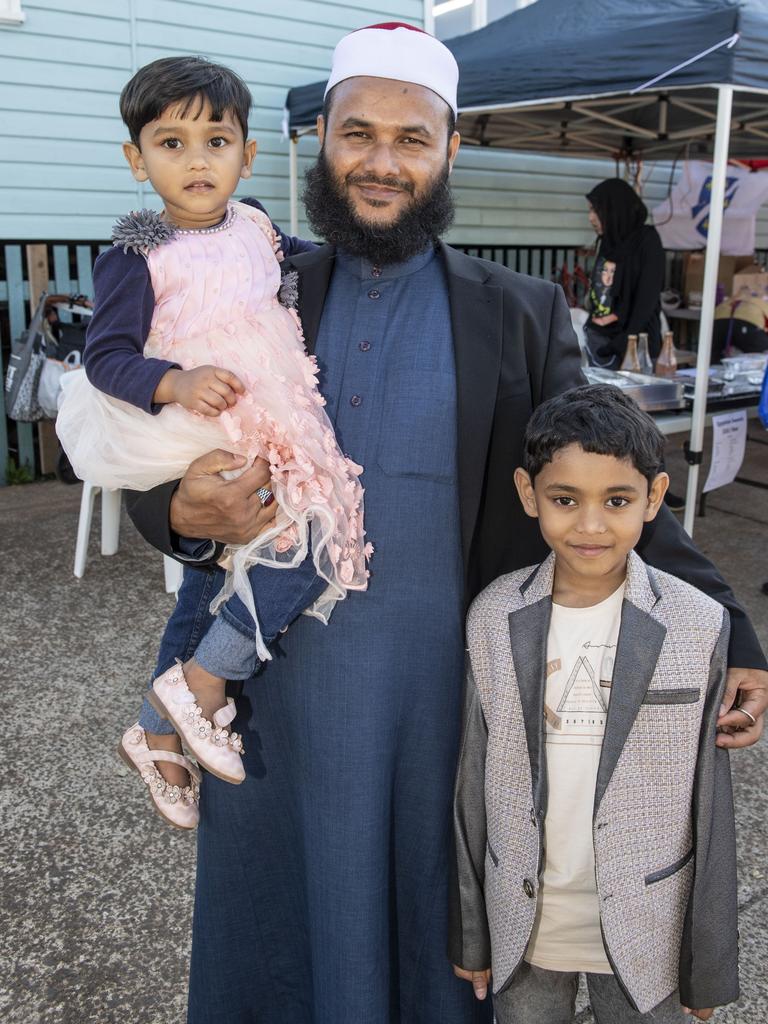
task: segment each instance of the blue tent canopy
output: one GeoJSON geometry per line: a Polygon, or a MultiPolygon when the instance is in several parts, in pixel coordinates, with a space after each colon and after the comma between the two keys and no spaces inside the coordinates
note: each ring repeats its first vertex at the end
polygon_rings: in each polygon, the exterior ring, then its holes
{"type": "MultiPolygon", "coordinates": [[[[768,115],[763,116],[765,102],[754,93],[768,89],[768,0],[540,0],[481,29],[447,42],[460,67],[459,126],[465,144],[576,156],[647,155],[659,158],[679,155],[687,147],[690,155],[703,156],[712,153],[717,99],[713,85],[735,85],[731,156],[764,156],[768,149],[768,115]]],[[[290,89],[287,99],[289,129],[293,132],[311,127],[321,109],[325,82],[290,89]]]]}

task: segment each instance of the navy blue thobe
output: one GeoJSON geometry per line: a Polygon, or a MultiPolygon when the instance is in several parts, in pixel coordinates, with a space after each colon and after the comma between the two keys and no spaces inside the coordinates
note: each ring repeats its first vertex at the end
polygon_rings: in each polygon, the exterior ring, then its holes
{"type": "Polygon", "coordinates": [[[340,252],[337,257],[315,348],[321,371],[320,385],[343,452],[364,466],[366,531],[375,548],[369,589],[338,604],[328,626],[303,616],[289,628],[272,663],[244,686],[235,727],[244,737],[247,780],[237,788],[207,776],[203,787],[190,996],[189,1024],[389,1024],[459,1024],[490,1019],[487,1006],[475,1002],[470,985],[454,978],[447,960],[447,890],[452,790],[460,727],[463,653],[462,578],[456,459],[456,382],[447,288],[441,263],[431,249],[403,264],[381,269],[340,252]]]}

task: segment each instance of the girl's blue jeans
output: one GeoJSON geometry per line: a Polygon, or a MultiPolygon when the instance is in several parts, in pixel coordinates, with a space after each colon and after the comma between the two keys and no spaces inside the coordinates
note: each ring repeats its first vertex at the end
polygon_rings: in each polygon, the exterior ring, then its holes
{"type": "MultiPolygon", "coordinates": [[[[210,614],[209,606],[224,583],[223,570],[203,570],[186,566],[176,605],[163,634],[153,679],[171,667],[177,659],[185,662],[194,655],[197,662],[210,673],[228,680],[245,680],[255,675],[260,663],[256,650],[255,625],[248,610],[237,595],[233,595],[221,608],[217,617],[210,614]]],[[[320,596],[328,584],[317,575],[311,553],[299,567],[283,570],[260,565],[253,566],[248,572],[263,639],[268,647],[279,633],[320,596]]],[[[147,732],[169,734],[175,731],[171,723],[161,718],[145,698],[138,722],[147,732]]]]}

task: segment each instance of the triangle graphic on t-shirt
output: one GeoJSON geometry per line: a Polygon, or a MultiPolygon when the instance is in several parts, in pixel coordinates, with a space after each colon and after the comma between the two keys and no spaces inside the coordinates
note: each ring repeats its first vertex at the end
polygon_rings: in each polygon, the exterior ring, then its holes
{"type": "Polygon", "coordinates": [[[605,712],[607,708],[599,689],[592,667],[587,658],[579,656],[566,685],[565,691],[557,708],[557,712],[586,713],[600,711],[605,712]]]}

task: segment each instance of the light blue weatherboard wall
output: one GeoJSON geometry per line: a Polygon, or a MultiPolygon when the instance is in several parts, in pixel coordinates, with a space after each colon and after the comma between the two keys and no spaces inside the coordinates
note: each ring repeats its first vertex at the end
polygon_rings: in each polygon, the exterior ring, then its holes
{"type": "MultiPolygon", "coordinates": [[[[151,192],[141,196],[125,165],[119,148],[126,134],[117,112],[117,96],[133,69],[156,58],[177,53],[199,53],[232,66],[246,79],[256,99],[250,126],[260,145],[254,175],[242,192],[260,197],[278,222],[288,225],[288,143],[282,136],[282,108],[287,88],[325,77],[336,41],[349,30],[378,21],[396,19],[421,24],[423,0],[323,2],[308,0],[22,0],[26,20],[21,26],[0,26],[0,239],[47,240],[105,239],[116,216],[138,206],[154,204],[151,192]]],[[[451,240],[479,244],[585,244],[592,238],[586,221],[584,194],[602,178],[615,174],[613,162],[559,159],[468,149],[459,154],[453,181],[457,199],[456,223],[451,240]]],[[[652,168],[645,194],[651,205],[664,197],[670,168],[660,165],[652,168]]],[[[305,138],[299,145],[300,174],[318,150],[315,138],[305,138]]],[[[765,244],[768,234],[763,223],[757,242],[765,244]]],[[[300,221],[300,233],[309,234],[306,222],[300,221]]]]}

